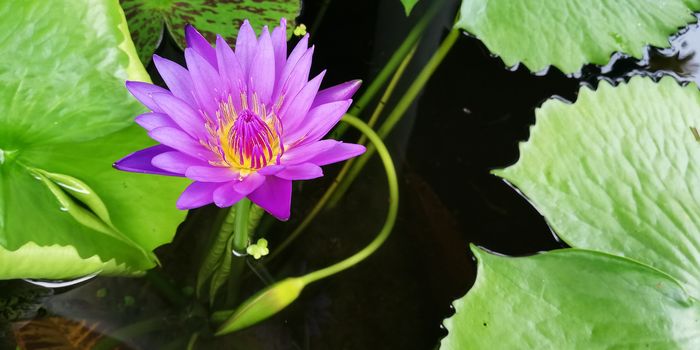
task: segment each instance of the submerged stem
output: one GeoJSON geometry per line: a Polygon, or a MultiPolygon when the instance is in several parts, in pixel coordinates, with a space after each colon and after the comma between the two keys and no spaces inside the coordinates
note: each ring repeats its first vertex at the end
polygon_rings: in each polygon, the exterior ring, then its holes
{"type": "MultiPolygon", "coordinates": [[[[400,64],[422,37],[423,33],[430,23],[433,18],[447,1],[441,0],[435,0],[431,6],[411,30],[397,50],[393,54],[388,61],[350,110],[348,114],[359,116],[374,98],[400,64]]],[[[348,125],[346,124],[339,125],[335,132],[335,138],[340,138],[346,132],[348,125]]]]}
{"type": "MultiPolygon", "coordinates": [[[[370,128],[374,128],[374,127],[395,89],[405,70],[415,54],[419,43],[415,43],[406,57],[402,61],[392,78],[369,120],[367,123],[370,128]]],[[[367,135],[363,134],[357,143],[365,145],[367,139],[367,135]]]]}
{"type": "MultiPolygon", "coordinates": [[[[443,60],[458,38],[460,33],[459,29],[453,29],[443,41],[438,49],[431,58],[412,83],[404,95],[399,101],[394,109],[380,127],[377,134],[383,139],[392,131],[394,127],[414,101],[417,96],[424,87],[434,72],[443,60]]],[[[345,178],[338,178],[339,183],[338,189],[333,195],[329,203],[329,207],[334,207],[343,196],[349,187],[367,162],[372,156],[377,149],[372,145],[369,145],[365,154],[357,159],[345,178]]]]}

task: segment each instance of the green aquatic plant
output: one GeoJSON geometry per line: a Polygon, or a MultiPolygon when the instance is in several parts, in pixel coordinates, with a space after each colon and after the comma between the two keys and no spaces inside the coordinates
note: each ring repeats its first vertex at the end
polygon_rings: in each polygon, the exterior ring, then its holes
{"type": "Polygon", "coordinates": [[[455,302],[456,314],[444,322],[450,333],[442,342],[443,349],[481,348],[489,344],[498,348],[512,348],[522,344],[535,348],[585,347],[590,348],[630,347],[641,348],[696,348],[700,342],[696,326],[700,315],[698,274],[700,270],[700,191],[700,147],[690,128],[700,124],[700,93],[695,85],[681,86],[671,77],[662,78],[658,83],[648,78],[636,77],[615,87],[602,80],[595,91],[585,87],[580,90],[577,102],[570,104],[553,98],[537,110],[537,120],[528,142],[521,145],[521,157],[515,165],[495,172],[521,190],[546,219],[558,237],[575,249],[564,249],[524,258],[497,257],[474,247],[474,252],[479,260],[479,275],[476,283],[465,297],[455,302]]]}
{"type": "Polygon", "coordinates": [[[618,52],[639,59],[643,57],[647,46],[669,47],[668,36],[677,32],[679,28],[697,20],[692,12],[700,9],[700,0],[673,0],[660,2],[655,0],[531,0],[514,2],[510,0],[462,0],[459,18],[456,26],[476,36],[495,54],[499,55],[506,65],[510,67],[522,63],[531,71],[538,72],[546,69],[551,65],[566,73],[577,73],[584,64],[591,63],[601,65],[607,64],[612,54],[618,52]]]}
{"type": "Polygon", "coordinates": [[[109,160],[133,148],[150,146],[152,142],[133,126],[130,114],[142,113],[144,109],[132,100],[122,87],[125,79],[149,81],[149,77],[138,60],[126,28],[125,19],[117,1],[88,2],[80,0],[69,0],[57,9],[34,1],[4,2],[0,5],[0,14],[4,19],[0,25],[9,35],[0,45],[2,50],[14,54],[2,56],[0,73],[0,151],[0,279],[25,278],[74,278],[99,272],[103,274],[140,274],[158,264],[153,249],[171,240],[177,226],[184,218],[184,213],[173,210],[174,191],[184,183],[178,179],[154,180],[135,175],[116,172],[109,166],[109,160]]]}

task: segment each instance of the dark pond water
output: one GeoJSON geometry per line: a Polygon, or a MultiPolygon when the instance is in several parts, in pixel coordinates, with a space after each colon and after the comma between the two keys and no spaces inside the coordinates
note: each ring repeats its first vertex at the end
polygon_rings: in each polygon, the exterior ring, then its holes
{"type": "MultiPolygon", "coordinates": [[[[201,337],[197,349],[434,349],[445,334],[440,322],[452,314],[450,302],[466,293],[475,279],[476,265],[467,247],[470,242],[507,255],[524,255],[562,247],[541,217],[522,196],[488,171],[514,163],[518,157],[517,143],[527,139],[530,126],[534,123],[534,109],[553,94],[573,101],[581,83],[595,85],[599,79],[624,79],[631,74],[671,74],[683,81],[695,81],[700,60],[695,53],[700,44],[700,31],[692,26],[673,39],[674,48],[666,50],[651,49],[643,61],[615,56],[607,67],[585,67],[577,77],[568,77],[553,69],[539,77],[522,68],[508,70],[476,38],[461,37],[388,142],[400,174],[401,196],[399,219],[391,237],[379,251],[355,268],[309,286],[292,306],[262,324],[222,338],[201,337]]],[[[0,347],[14,349],[10,321],[55,315],[82,321],[107,334],[97,341],[104,349],[116,347],[109,339],[121,340],[120,349],[183,349],[191,331],[200,328],[206,318],[205,307],[189,302],[199,259],[221,217],[221,211],[209,206],[190,213],[173,243],[157,250],[164,267],[145,278],[99,278],[71,287],[46,289],[20,281],[0,282],[0,323],[6,327],[0,334],[0,347]]],[[[308,1],[299,20],[311,27],[326,4],[325,14],[311,39],[317,47],[314,70],[329,69],[325,80],[328,85],[356,78],[370,81],[408,32],[427,4],[425,0],[407,20],[398,0],[308,1]]],[[[338,207],[322,214],[290,248],[268,265],[252,264],[256,273],[248,273],[239,285],[244,298],[274,280],[300,275],[343,259],[366,245],[381,227],[386,209],[387,192],[381,164],[374,159],[338,207]]],[[[285,224],[266,219],[261,226],[273,248],[291,232],[320,196],[340,167],[327,167],[324,180],[301,183],[295,189],[292,220],[285,224]]],[[[456,4],[450,4],[431,26],[397,91],[402,92],[444,37],[455,12],[456,4]]],[[[182,62],[182,54],[167,37],[158,54],[182,62]]],[[[350,132],[348,140],[358,137],[350,132]]]]}

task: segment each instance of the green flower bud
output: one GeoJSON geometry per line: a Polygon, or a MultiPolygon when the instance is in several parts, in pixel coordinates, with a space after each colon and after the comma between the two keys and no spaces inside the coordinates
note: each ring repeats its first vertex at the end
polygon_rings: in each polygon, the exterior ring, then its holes
{"type": "Polygon", "coordinates": [[[293,302],[299,295],[305,286],[304,281],[300,278],[287,278],[268,287],[259,292],[247,300],[236,309],[233,313],[219,328],[216,333],[217,336],[224,335],[250,326],[258,323],[277,313],[293,302]]]}

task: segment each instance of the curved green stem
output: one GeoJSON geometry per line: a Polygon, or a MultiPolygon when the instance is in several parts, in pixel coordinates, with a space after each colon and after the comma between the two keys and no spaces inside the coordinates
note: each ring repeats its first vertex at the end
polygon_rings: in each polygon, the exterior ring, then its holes
{"type": "MultiPolygon", "coordinates": [[[[393,73],[412,49],[413,46],[417,44],[433,18],[447,1],[441,0],[435,0],[431,6],[412,29],[399,47],[394,53],[389,60],[360,97],[355,103],[349,112],[349,114],[358,116],[363,112],[365,107],[371,102],[393,73]]],[[[341,138],[347,130],[347,124],[339,125],[334,133],[336,138],[341,138]]]]}
{"type": "Polygon", "coordinates": [[[351,115],[345,115],[342,120],[362,132],[370,141],[376,149],[383,163],[386,172],[389,190],[389,208],[385,222],[379,234],[364,248],[350,257],[342,261],[328,267],[313,272],[301,277],[304,284],[308,284],[323,278],[330,276],[355,265],[376,251],[384,242],[388,237],[392,230],[395,223],[398,210],[398,202],[399,198],[397,177],[393,162],[389,152],[379,136],[366,124],[358,118],[351,115]]]}
{"type": "MultiPolygon", "coordinates": [[[[379,136],[383,139],[391,132],[396,124],[403,116],[406,111],[412,104],[417,96],[424,87],[434,72],[443,60],[458,38],[460,34],[460,29],[453,29],[440,45],[439,47],[399,101],[394,109],[381,126],[378,132],[379,136]]],[[[359,173],[367,162],[372,156],[376,150],[371,144],[367,149],[367,152],[359,158],[357,160],[344,179],[338,178],[339,184],[338,189],[333,195],[329,202],[329,207],[334,207],[343,196],[359,173]]]]}
{"type": "MultiPolygon", "coordinates": [[[[316,217],[322,210],[337,188],[340,181],[347,173],[354,162],[355,158],[349,160],[345,163],[333,182],[305,218],[295,229],[275,250],[266,260],[268,263],[282,251],[297,238],[316,217]]],[[[394,75],[368,123],[368,127],[372,128],[383,110],[383,108],[393,92],[404,71],[414,55],[418,45],[416,42],[408,55],[404,58],[394,75]]],[[[367,141],[367,136],[363,134],[358,142],[359,144],[363,144],[367,141]]]]}
{"type": "Polygon", "coordinates": [[[372,254],[386,241],[394,226],[398,211],[398,202],[399,198],[397,177],[391,156],[379,136],[366,124],[355,116],[345,115],[342,120],[350,125],[355,127],[367,136],[377,150],[386,170],[389,192],[389,206],[385,223],[376,237],[364,248],[350,257],[328,267],[310,273],[300,277],[287,278],[265,288],[254,295],[244,302],[236,310],[224,310],[212,313],[210,320],[214,323],[222,323],[216,332],[217,336],[227,334],[255,324],[277,313],[296,300],[304,288],[309,284],[347,269],[360,262],[372,254]]]}

